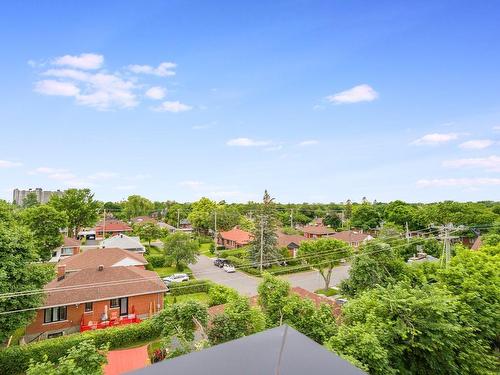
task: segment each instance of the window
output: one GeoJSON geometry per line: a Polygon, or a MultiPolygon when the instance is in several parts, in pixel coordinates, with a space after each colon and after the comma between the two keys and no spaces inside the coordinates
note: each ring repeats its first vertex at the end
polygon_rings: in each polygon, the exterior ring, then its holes
{"type": "Polygon", "coordinates": [[[61,254],[64,255],[73,255],[73,248],[68,247],[64,247],[62,248],[61,249],[61,254]]]}
{"type": "Polygon", "coordinates": [[[110,307],[113,308],[117,308],[121,305],[119,303],[119,299],[115,298],[117,299],[111,299],[110,302],[110,307]]]}
{"type": "Polygon", "coordinates": [[[85,307],[84,311],[87,312],[92,312],[93,310],[93,303],[91,302],[87,302],[86,304],[85,302],[85,307]]]}
{"type": "Polygon", "coordinates": [[[44,316],[44,323],[50,323],[59,321],[63,321],[67,319],[67,307],[65,306],[59,306],[61,307],[57,307],[45,309],[44,316]]]}
{"type": "Polygon", "coordinates": [[[62,330],[61,332],[52,333],[47,335],[48,340],[49,339],[59,337],[63,335],[63,334],[62,330]]]}

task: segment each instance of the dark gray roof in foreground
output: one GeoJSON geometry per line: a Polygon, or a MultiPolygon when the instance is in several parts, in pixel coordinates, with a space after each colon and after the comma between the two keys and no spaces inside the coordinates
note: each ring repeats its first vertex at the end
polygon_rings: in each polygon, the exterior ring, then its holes
{"type": "Polygon", "coordinates": [[[229,375],[239,374],[254,375],[278,374],[283,375],[302,375],[306,374],[315,375],[362,375],[367,374],[289,326],[285,325],[196,352],[158,363],[132,373],[138,375],[150,375],[171,374],[194,375],[206,374],[229,375]]]}

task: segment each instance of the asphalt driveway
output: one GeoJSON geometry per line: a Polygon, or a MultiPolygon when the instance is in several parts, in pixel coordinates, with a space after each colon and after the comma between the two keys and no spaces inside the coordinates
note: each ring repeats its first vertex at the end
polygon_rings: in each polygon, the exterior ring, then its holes
{"type": "MultiPolygon", "coordinates": [[[[262,279],[251,276],[239,271],[230,274],[221,269],[213,265],[213,259],[200,255],[197,263],[190,266],[194,276],[198,279],[207,279],[219,284],[221,284],[236,289],[240,294],[248,296],[253,296],[257,295],[257,287],[262,279]]],[[[305,289],[313,292],[316,290],[324,287],[324,281],[317,271],[313,270],[289,275],[278,276],[288,281],[294,287],[299,286],[305,289]]],[[[330,286],[335,286],[339,284],[341,280],[348,278],[349,265],[342,265],[333,270],[330,286]]]]}

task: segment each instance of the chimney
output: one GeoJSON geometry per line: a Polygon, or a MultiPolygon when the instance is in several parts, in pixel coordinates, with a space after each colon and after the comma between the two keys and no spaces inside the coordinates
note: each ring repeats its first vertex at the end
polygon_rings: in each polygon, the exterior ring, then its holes
{"type": "Polygon", "coordinates": [[[57,266],[57,280],[59,281],[63,279],[64,279],[66,271],[65,273],[65,269],[67,267],[63,264],[57,266]]]}
{"type": "Polygon", "coordinates": [[[99,271],[103,271],[104,269],[104,265],[99,265],[98,268],[99,271]]]}

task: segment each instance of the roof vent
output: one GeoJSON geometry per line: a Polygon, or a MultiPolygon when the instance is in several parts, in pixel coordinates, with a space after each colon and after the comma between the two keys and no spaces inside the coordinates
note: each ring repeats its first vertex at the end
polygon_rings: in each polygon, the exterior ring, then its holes
{"type": "Polygon", "coordinates": [[[104,269],[104,265],[99,265],[98,268],[99,271],[103,271],[104,269]]]}

